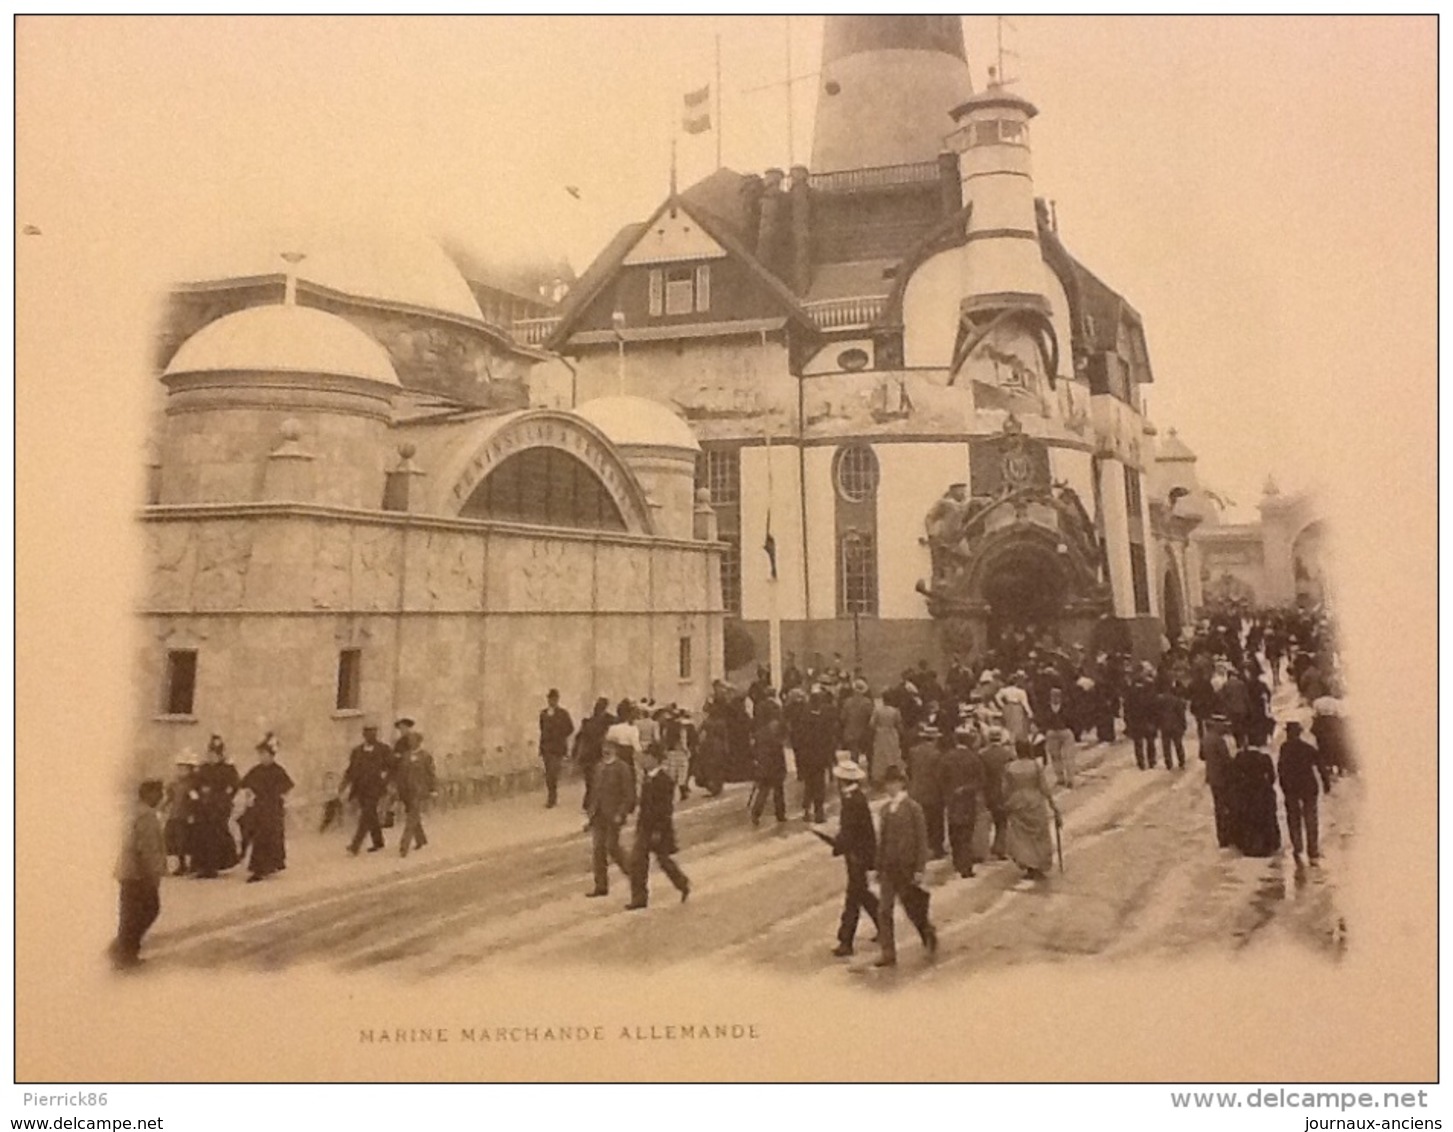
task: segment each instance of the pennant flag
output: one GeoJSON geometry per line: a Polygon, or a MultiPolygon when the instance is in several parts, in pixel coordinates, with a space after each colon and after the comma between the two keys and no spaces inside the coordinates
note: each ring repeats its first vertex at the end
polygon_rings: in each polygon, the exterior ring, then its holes
{"type": "Polygon", "coordinates": [[[767,529],[763,548],[769,559],[770,575],[771,579],[775,581],[778,576],[777,572],[776,549],[775,539],[771,531],[770,518],[770,509],[767,515],[767,529]]]}
{"type": "Polygon", "coordinates": [[[683,130],[689,134],[698,134],[711,130],[710,99],[711,88],[709,84],[695,91],[687,92],[682,99],[684,105],[682,123],[683,130]]]}

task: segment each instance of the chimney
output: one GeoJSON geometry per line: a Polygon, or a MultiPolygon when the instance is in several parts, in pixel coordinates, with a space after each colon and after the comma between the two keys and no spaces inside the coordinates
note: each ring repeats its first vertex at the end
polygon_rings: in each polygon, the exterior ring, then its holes
{"type": "Polygon", "coordinates": [[[764,189],[762,176],[754,173],[744,176],[740,190],[744,215],[744,230],[754,242],[759,229],[761,210],[761,201],[764,189]]]}
{"type": "Polygon", "coordinates": [[[756,254],[760,262],[775,274],[781,274],[778,268],[779,252],[784,228],[782,213],[784,202],[781,187],[784,175],[781,169],[773,168],[766,171],[764,178],[764,187],[761,205],[756,254]]]}
{"type": "Polygon", "coordinates": [[[790,192],[792,244],[792,288],[797,295],[805,294],[811,281],[811,238],[809,172],[806,166],[796,164],[791,171],[791,187],[790,192]]]}

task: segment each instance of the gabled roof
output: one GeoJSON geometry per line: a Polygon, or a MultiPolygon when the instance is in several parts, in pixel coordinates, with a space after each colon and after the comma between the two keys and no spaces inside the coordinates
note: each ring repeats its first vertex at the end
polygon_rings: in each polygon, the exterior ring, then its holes
{"type": "Polygon", "coordinates": [[[622,229],[581,278],[564,303],[560,322],[547,341],[547,348],[558,351],[569,341],[578,319],[614,277],[636,242],[669,209],[674,207],[682,211],[725,249],[729,255],[746,266],[762,286],[776,297],[789,317],[806,329],[815,331],[815,325],[797,298],[784,282],[764,266],[727,227],[723,222],[703,207],[692,204],[684,194],[676,193],[666,199],[645,222],[630,225],[622,229]]]}

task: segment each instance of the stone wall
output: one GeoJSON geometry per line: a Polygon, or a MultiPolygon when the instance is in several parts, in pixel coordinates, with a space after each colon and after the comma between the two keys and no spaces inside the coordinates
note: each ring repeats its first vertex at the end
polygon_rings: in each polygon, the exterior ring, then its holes
{"type": "Polygon", "coordinates": [[[722,664],[717,551],[705,544],[540,531],[494,524],[351,515],[317,508],[253,507],[205,517],[185,509],[156,508],[147,513],[148,579],[136,671],[138,771],[164,772],[183,745],[201,751],[211,731],[223,734],[240,765],[250,765],[252,746],[268,728],[279,732],[285,763],[305,794],[321,789],[327,773],[340,773],[366,711],[388,724],[402,711],[415,716],[437,760],[476,773],[505,776],[536,767],[536,717],[548,687],[559,687],[565,706],[575,715],[596,696],[650,695],[659,701],[699,705],[722,664]],[[167,651],[198,650],[197,689],[192,716],[163,716],[167,651]],[[339,651],[361,649],[360,710],[337,711],[339,651]],[[690,638],[691,671],[683,678],[679,671],[682,637],[690,638]]]}

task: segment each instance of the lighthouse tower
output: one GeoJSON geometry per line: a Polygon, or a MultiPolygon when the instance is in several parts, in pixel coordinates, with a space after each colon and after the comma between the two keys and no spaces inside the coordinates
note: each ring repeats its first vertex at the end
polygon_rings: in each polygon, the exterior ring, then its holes
{"type": "Polygon", "coordinates": [[[1050,311],[1044,292],[1044,265],[1037,227],[1028,124],[1038,111],[1028,100],[1001,85],[993,84],[952,111],[957,127],[949,140],[958,155],[965,200],[972,203],[963,262],[967,313],[1016,307],[1050,311]]]}
{"type": "Polygon", "coordinates": [[[954,126],[948,115],[972,94],[960,16],[860,16],[832,15],[825,17],[823,49],[811,168],[816,173],[931,162],[946,148],[945,139],[954,126]]]}

